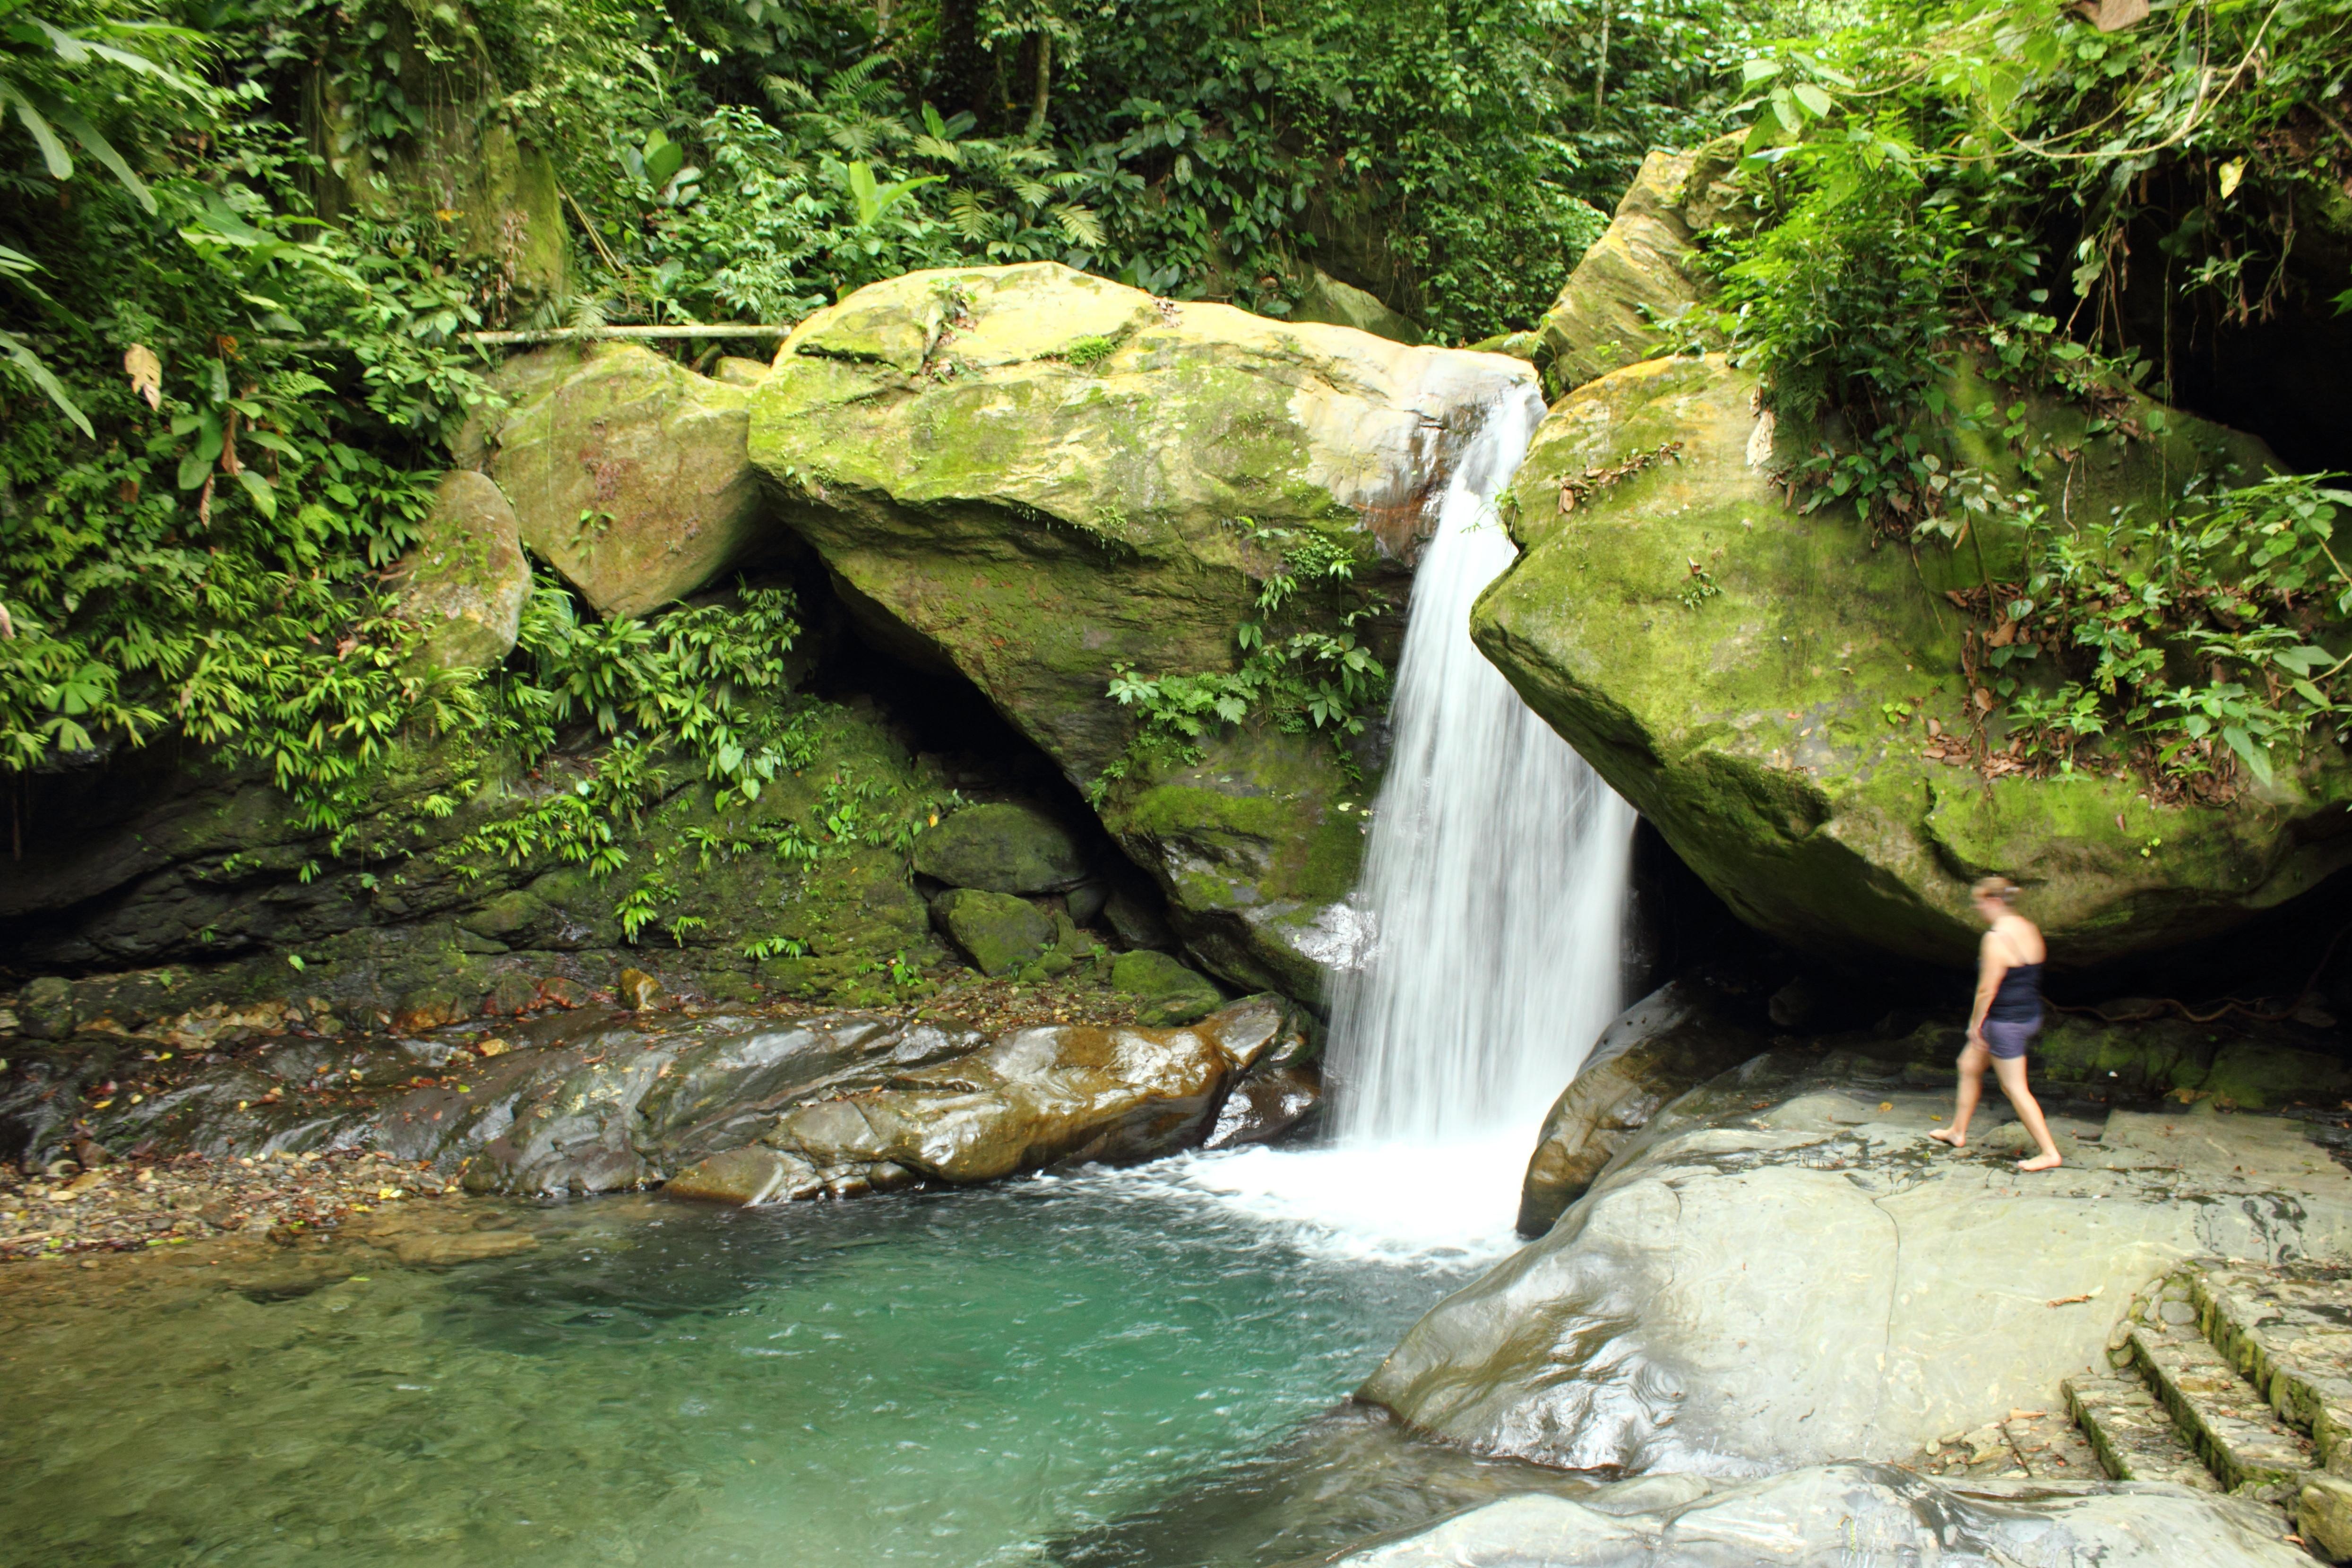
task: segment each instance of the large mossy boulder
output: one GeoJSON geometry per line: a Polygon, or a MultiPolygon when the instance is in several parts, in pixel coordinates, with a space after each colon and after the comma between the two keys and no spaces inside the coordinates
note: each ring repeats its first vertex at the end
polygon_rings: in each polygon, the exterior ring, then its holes
{"type": "Polygon", "coordinates": [[[1038,894],[1067,890],[1087,879],[1089,870],[1081,850],[1066,828],[1042,810],[1013,803],[988,803],[963,807],[916,839],[914,869],[952,888],[982,889],[1003,894],[1038,894]]]}
{"type": "Polygon", "coordinates": [[[564,344],[517,357],[501,368],[496,382],[509,405],[461,443],[461,458],[478,456],[515,508],[523,541],[605,616],[637,616],[689,595],[749,553],[758,536],[760,486],[745,454],[751,390],[740,384],[700,375],[640,345],[605,343],[585,348],[564,344]]]}
{"type": "Polygon", "coordinates": [[[1660,326],[1690,309],[1710,288],[1699,264],[1698,237],[1733,215],[1740,201],[1734,173],[1739,155],[1739,138],[1727,136],[1692,153],[1651,151],[1602,235],[1580,259],[1538,327],[1533,353],[1548,390],[1556,395],[1657,353],[1660,326]]]}
{"type": "MultiPolygon", "coordinates": [[[[1135,719],[1106,692],[1120,665],[1151,675],[1231,670],[1239,659],[1235,633],[1281,556],[1268,531],[1336,542],[1358,553],[1360,578],[1383,579],[1398,594],[1458,454],[1489,408],[1527,384],[1528,367],[1496,356],[1408,346],[1339,327],[1277,322],[1220,305],[1170,301],[1052,264],[919,273],[872,286],[801,323],[752,403],[751,456],[778,487],[782,517],[818,549],[854,610],[906,653],[961,670],[1079,785],[1092,785],[1128,747],[1135,719]]],[[[1139,773],[1109,795],[1103,816],[1126,849],[1162,880],[1180,931],[1229,980],[1312,997],[1322,993],[1325,967],[1288,933],[1313,931],[1351,880],[1359,833],[1339,804],[1363,798],[1327,746],[1244,730],[1210,742],[1197,770],[1139,773]],[[1212,876],[1197,877],[1190,845],[1202,835],[1228,844],[1212,876]],[[1324,839],[1346,849],[1340,875],[1327,865],[1324,839]]]]}
{"type": "Polygon", "coordinates": [[[400,562],[394,574],[399,614],[419,627],[418,658],[434,669],[487,669],[497,666],[515,645],[522,606],[532,586],[530,566],[521,549],[516,512],[495,483],[480,473],[458,468],[444,476],[418,542],[400,562]]]}
{"type": "Polygon", "coordinates": [[[995,976],[1009,973],[1040,958],[1057,934],[1054,920],[1034,905],[1012,894],[969,889],[955,889],[940,895],[932,908],[939,923],[957,946],[984,975],[995,976]]]}
{"type": "MultiPolygon", "coordinates": [[[[15,877],[0,879],[0,943],[26,967],[77,973],[163,963],[205,981],[196,995],[142,1008],[176,1011],[228,995],[321,994],[369,1009],[432,1015],[437,1023],[475,1015],[491,982],[486,964],[539,975],[657,963],[698,992],[730,983],[814,1001],[856,1006],[890,999],[892,960],[921,968],[944,959],[906,851],[889,839],[933,813],[948,790],[870,712],[803,699],[784,699],[801,706],[793,726],[811,763],[768,781],[757,799],[720,807],[711,784],[676,766],[611,831],[625,859],[618,873],[565,860],[529,822],[537,809],[593,774],[605,759],[597,750],[541,760],[535,775],[511,775],[507,760],[458,736],[391,747],[343,842],[303,821],[260,769],[180,771],[152,752],[66,780],[38,802],[45,825],[15,877]],[[866,832],[835,831],[838,795],[858,789],[866,832]],[[635,900],[651,911],[632,942],[621,908],[635,900]],[[434,796],[457,804],[436,816],[434,796]]],[[[75,1009],[86,1019],[120,1006],[79,998],[75,1009]]]]}
{"type": "MultiPolygon", "coordinates": [[[[1473,610],[1473,636],[1526,698],[1747,921],[1796,945],[1835,959],[1889,953],[1937,962],[1967,962],[1978,939],[1966,889],[1985,873],[2015,877],[2061,963],[2079,966],[2219,931],[2307,889],[2352,858],[2345,815],[2352,769],[2314,763],[2225,807],[2157,806],[2130,771],[1990,778],[1933,754],[1928,728],[1967,733],[1972,691],[1960,668],[1968,621],[1944,594],[2023,573],[2022,531],[1989,523],[1966,548],[1878,549],[1847,510],[1791,510],[1779,476],[1801,445],[1759,407],[1755,380],[1716,356],[1649,361],[1605,375],[1557,405],[1541,428],[1505,503],[1525,552],[1473,610]]],[[[2158,502],[2168,487],[2226,460],[2255,472],[2267,458],[2258,442],[2177,413],[2152,421],[2146,402],[2101,432],[2072,408],[2037,405],[2029,416],[2040,443],[2078,454],[2050,483],[2053,515],[2105,519],[2112,507],[2158,502]]]]}
{"type": "Polygon", "coordinates": [[[1403,343],[1420,343],[1424,335],[1420,326],[1365,289],[1342,282],[1318,268],[1310,268],[1298,300],[1287,319],[1295,322],[1318,322],[1349,327],[1403,343]]]}

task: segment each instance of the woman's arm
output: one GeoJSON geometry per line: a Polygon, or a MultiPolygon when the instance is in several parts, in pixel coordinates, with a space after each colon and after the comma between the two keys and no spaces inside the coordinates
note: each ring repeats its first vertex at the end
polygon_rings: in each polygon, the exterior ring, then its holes
{"type": "Polygon", "coordinates": [[[1981,938],[1979,954],[1979,974],[1967,1037],[1970,1044],[1981,1041],[1981,1028],[1991,1002],[1999,988],[2002,976],[2010,966],[2000,944],[1996,942],[1994,933],[1990,931],[1981,938]]]}

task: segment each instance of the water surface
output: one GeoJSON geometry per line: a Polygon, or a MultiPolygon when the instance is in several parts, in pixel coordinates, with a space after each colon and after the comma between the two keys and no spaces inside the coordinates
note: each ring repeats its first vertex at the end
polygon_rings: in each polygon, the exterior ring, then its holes
{"type": "MultiPolygon", "coordinates": [[[[1365,1246],[1265,1208],[1284,1156],[1255,1152],[943,1194],[729,1212],[642,1197],[516,1212],[538,1251],[447,1269],[400,1268],[377,1255],[175,1268],[125,1265],[59,1281],[63,1263],[21,1266],[47,1276],[37,1291],[0,1279],[0,1503],[10,1562],[303,1564],[916,1564],[949,1568],[1046,1563],[1109,1526],[1278,1451],[1363,1379],[1409,1323],[1498,1245],[1490,1223],[1465,1247],[1365,1246]]],[[[1268,1560],[1243,1538],[1219,1549],[1223,1562],[1268,1560]]]]}

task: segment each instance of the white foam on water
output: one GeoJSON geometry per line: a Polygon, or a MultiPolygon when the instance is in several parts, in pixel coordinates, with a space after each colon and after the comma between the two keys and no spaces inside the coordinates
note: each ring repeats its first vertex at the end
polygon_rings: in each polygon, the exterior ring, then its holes
{"type": "Polygon", "coordinates": [[[1319,1148],[1257,1148],[1199,1154],[1160,1168],[1172,1186],[1189,1189],[1277,1232],[1308,1256],[1347,1262],[1375,1261],[1451,1269],[1492,1262],[1519,1245],[1513,1229],[1518,1184],[1527,1152],[1494,1142],[1470,1144],[1346,1145],[1319,1148]]]}

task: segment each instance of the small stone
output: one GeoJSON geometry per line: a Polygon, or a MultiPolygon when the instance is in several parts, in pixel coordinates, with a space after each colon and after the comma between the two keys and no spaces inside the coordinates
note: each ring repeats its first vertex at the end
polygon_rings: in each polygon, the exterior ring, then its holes
{"type": "Polygon", "coordinates": [[[485,1000],[484,1012],[499,1016],[519,1016],[530,1010],[539,1001],[539,985],[525,975],[510,971],[498,977],[485,1000]]]}
{"type": "Polygon", "coordinates": [[[60,977],[43,977],[29,982],[20,990],[15,1008],[17,1017],[16,1033],[36,1039],[63,1039],[71,1034],[78,1018],[69,983],[60,977]]]}
{"type": "Polygon", "coordinates": [[[623,1005],[641,1011],[656,1008],[666,999],[664,990],[658,980],[644,971],[632,967],[622,970],[615,988],[617,997],[623,1005]]]}
{"type": "Polygon", "coordinates": [[[573,1009],[586,1005],[593,999],[587,988],[568,977],[557,976],[545,980],[541,986],[541,998],[549,1005],[567,1009],[573,1009]]]}
{"type": "Polygon", "coordinates": [[[407,1267],[446,1267],[509,1256],[537,1249],[537,1238],[520,1231],[477,1231],[454,1234],[432,1234],[399,1237],[391,1245],[397,1261],[407,1267]]]}
{"type": "Polygon", "coordinates": [[[2331,1563],[2352,1560],[2352,1481],[2333,1475],[2320,1474],[2307,1479],[2297,1499],[2298,1531],[2314,1554],[2331,1563]]]}

